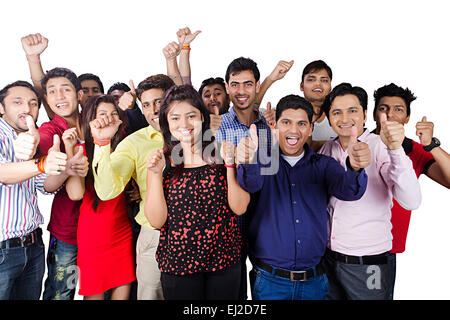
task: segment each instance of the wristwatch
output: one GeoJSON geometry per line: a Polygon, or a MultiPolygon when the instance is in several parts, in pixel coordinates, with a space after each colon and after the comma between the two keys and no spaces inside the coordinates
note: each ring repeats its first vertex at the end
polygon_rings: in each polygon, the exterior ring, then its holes
{"type": "Polygon", "coordinates": [[[435,137],[433,137],[431,142],[432,143],[426,146],[423,146],[423,149],[428,152],[429,152],[436,147],[439,147],[441,144],[439,140],[435,137]]]}

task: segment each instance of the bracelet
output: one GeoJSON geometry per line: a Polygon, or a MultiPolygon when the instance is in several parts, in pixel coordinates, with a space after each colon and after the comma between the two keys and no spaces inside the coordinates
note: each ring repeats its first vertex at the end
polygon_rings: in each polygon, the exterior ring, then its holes
{"type": "Polygon", "coordinates": [[[225,167],[230,168],[236,168],[236,164],[230,165],[224,164],[225,167]]]}
{"type": "Polygon", "coordinates": [[[98,145],[99,146],[106,146],[106,145],[110,144],[110,139],[97,139],[99,140],[94,139],[94,144],[98,145]]]}
{"type": "Polygon", "coordinates": [[[42,156],[42,157],[36,160],[35,163],[37,164],[37,168],[40,173],[45,174],[44,164],[43,166],[44,161],[47,156],[42,156]]]}
{"type": "Polygon", "coordinates": [[[181,49],[184,50],[191,50],[190,45],[183,45],[181,49]]]}

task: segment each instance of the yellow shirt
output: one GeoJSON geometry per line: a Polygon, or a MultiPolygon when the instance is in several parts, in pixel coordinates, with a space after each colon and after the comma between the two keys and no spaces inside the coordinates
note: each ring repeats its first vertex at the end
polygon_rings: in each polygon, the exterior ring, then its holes
{"type": "Polygon", "coordinates": [[[141,129],[130,135],[120,142],[112,154],[109,144],[101,147],[97,145],[95,147],[93,163],[94,185],[97,195],[102,200],[109,200],[115,198],[123,191],[132,177],[136,181],[140,191],[141,200],[140,205],[140,209],[135,219],[139,224],[153,229],[146,218],[144,212],[144,205],[146,197],[146,183],[147,173],[146,162],[150,153],[163,147],[163,138],[161,134],[149,125],[148,127],[141,129]]]}

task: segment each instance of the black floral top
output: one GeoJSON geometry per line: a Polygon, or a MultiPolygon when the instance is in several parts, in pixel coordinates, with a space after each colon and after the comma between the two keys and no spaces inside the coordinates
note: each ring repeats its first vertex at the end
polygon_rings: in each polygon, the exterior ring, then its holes
{"type": "Polygon", "coordinates": [[[170,180],[174,173],[174,168],[170,168],[164,176],[163,183],[168,212],[166,224],[161,229],[159,245],[157,251],[156,256],[161,272],[178,275],[183,275],[204,272],[216,271],[238,263],[240,259],[241,237],[237,224],[237,217],[231,210],[228,204],[226,170],[225,166],[216,166],[206,165],[195,168],[184,168],[180,177],[173,185],[170,180]]]}

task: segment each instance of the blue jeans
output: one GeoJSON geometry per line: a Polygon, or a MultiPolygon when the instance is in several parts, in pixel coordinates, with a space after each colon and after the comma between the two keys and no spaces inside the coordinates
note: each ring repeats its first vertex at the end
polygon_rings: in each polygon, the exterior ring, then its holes
{"type": "Polygon", "coordinates": [[[388,263],[390,267],[391,273],[391,280],[389,290],[389,300],[393,300],[395,283],[396,271],[396,254],[394,253],[390,253],[388,256],[388,263]]]}
{"type": "Polygon", "coordinates": [[[45,271],[45,255],[44,244],[40,236],[34,244],[24,247],[16,247],[0,249],[0,300],[39,300],[42,289],[42,282],[45,271]]]}
{"type": "Polygon", "coordinates": [[[325,274],[320,275],[305,281],[292,281],[289,279],[278,276],[261,269],[254,265],[252,270],[250,272],[250,281],[252,296],[252,300],[324,300],[328,291],[328,281],[325,274]]]}
{"type": "Polygon", "coordinates": [[[45,283],[45,287],[43,297],[44,300],[73,300],[74,298],[76,286],[78,278],[77,261],[77,246],[71,245],[64,242],[51,235],[50,236],[50,243],[47,258],[48,275],[45,283]]]}

